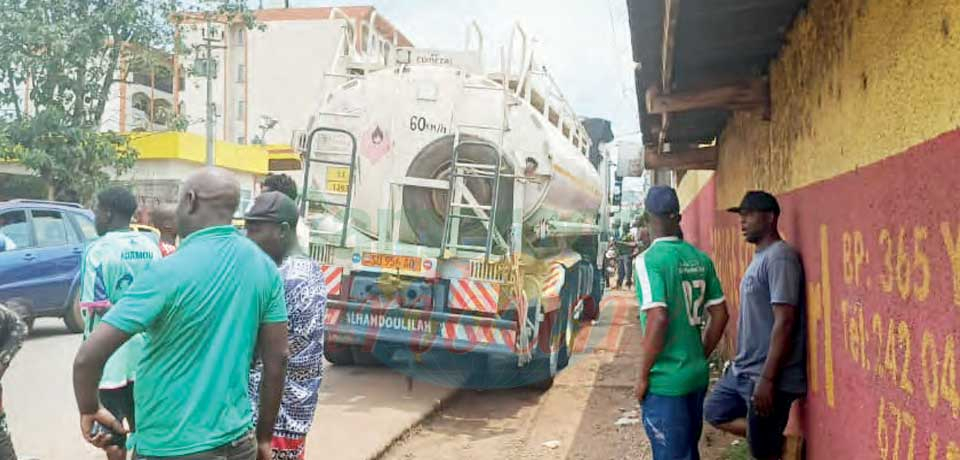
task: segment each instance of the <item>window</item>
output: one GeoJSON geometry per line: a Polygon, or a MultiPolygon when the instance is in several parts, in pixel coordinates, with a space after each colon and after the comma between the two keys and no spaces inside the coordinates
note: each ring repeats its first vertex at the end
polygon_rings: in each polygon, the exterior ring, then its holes
{"type": "Polygon", "coordinates": [[[23,211],[10,211],[0,215],[0,238],[6,237],[7,243],[13,242],[13,246],[5,250],[28,248],[32,246],[31,238],[28,224],[26,218],[26,213],[23,211]]]}
{"type": "Polygon", "coordinates": [[[148,113],[150,109],[150,100],[149,96],[142,92],[137,92],[132,95],[132,104],[133,108],[141,111],[144,113],[148,113]]]}
{"type": "Polygon", "coordinates": [[[243,136],[238,136],[236,139],[236,143],[240,144],[244,144],[245,142],[245,137],[243,136]]]}
{"type": "Polygon", "coordinates": [[[245,31],[241,28],[240,28],[235,31],[234,36],[234,45],[240,47],[244,45],[245,33],[245,31]]]}
{"type": "Polygon", "coordinates": [[[246,71],[245,66],[244,64],[238,64],[237,66],[236,77],[236,82],[239,83],[243,83],[245,80],[245,75],[246,71]]]}
{"type": "Polygon", "coordinates": [[[96,229],[93,223],[87,216],[80,214],[72,214],[76,223],[80,230],[82,236],[85,241],[89,241],[97,238],[98,236],[96,229]]]}
{"type": "Polygon", "coordinates": [[[249,209],[253,204],[252,194],[251,190],[245,189],[241,189],[239,205],[234,215],[234,218],[242,218],[249,209]]]}
{"type": "Polygon", "coordinates": [[[36,237],[37,247],[49,247],[63,245],[67,244],[69,238],[66,223],[62,215],[59,211],[44,210],[31,210],[36,237]]]}
{"type": "Polygon", "coordinates": [[[244,100],[239,100],[237,104],[236,119],[238,121],[243,121],[245,117],[245,109],[246,109],[244,100]]]}

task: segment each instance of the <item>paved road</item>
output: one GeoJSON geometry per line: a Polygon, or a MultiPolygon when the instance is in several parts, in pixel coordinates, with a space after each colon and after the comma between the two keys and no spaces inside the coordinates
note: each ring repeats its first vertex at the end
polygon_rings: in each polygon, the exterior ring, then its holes
{"type": "MultiPolygon", "coordinates": [[[[453,389],[441,388],[417,382],[409,386],[405,378],[382,368],[340,368],[327,364],[325,376],[313,430],[308,439],[308,459],[366,460],[375,456],[454,393],[453,389]]],[[[80,342],[80,336],[68,334],[59,320],[38,320],[35,330],[13,362],[3,381],[3,396],[9,424],[18,454],[23,458],[35,457],[41,460],[91,460],[104,458],[101,453],[84,442],[80,436],[71,380],[72,361],[80,342]]]]}
{"type": "Polygon", "coordinates": [[[626,415],[636,416],[636,403],[633,397],[637,343],[639,331],[635,314],[636,303],[627,291],[616,291],[608,294],[597,323],[580,331],[578,335],[578,352],[567,369],[560,373],[551,389],[545,393],[523,388],[491,391],[464,391],[448,403],[437,414],[390,449],[384,460],[444,460],[455,456],[462,460],[498,460],[503,458],[549,460],[631,459],[642,460],[651,458],[648,441],[637,423],[616,427],[615,422],[626,415]]]}

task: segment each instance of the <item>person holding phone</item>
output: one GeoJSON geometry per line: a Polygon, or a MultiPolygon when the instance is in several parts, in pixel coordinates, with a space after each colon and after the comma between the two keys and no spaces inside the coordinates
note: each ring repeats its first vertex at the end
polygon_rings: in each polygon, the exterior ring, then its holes
{"type": "MultiPolygon", "coordinates": [[[[138,205],[136,198],[129,190],[121,187],[112,187],[102,191],[97,195],[94,210],[96,232],[101,236],[86,248],[82,262],[80,285],[80,302],[81,314],[84,320],[84,339],[89,338],[112,305],[120,299],[131,284],[153,262],[161,258],[160,248],[145,234],[130,229],[131,218],[136,213],[138,205]]],[[[133,391],[137,365],[142,355],[144,343],[144,336],[137,334],[117,350],[106,363],[99,384],[99,401],[117,420],[125,421],[132,431],[135,426],[135,412],[133,391]]],[[[105,449],[108,460],[121,460],[126,458],[126,436],[121,433],[113,433],[110,447],[105,449]]],[[[98,425],[94,427],[95,433],[108,432],[107,428],[98,425]]]]}
{"type": "Polygon", "coordinates": [[[175,253],[160,260],[139,276],[103,319],[75,357],[73,379],[82,435],[90,443],[101,448],[111,442],[112,434],[90,434],[95,422],[118,432],[126,431],[113,415],[101,405],[96,396],[96,386],[108,358],[135,335],[147,331],[148,339],[139,365],[134,396],[137,420],[131,444],[138,459],[243,460],[272,459],[272,439],[283,388],[283,380],[288,358],[287,317],[283,282],[276,265],[256,244],[241,235],[230,223],[240,201],[240,187],[232,173],[218,168],[206,168],[188,177],[181,189],[176,221],[181,242],[175,253]],[[263,366],[258,415],[255,423],[248,388],[251,365],[258,353],[263,366]]]}

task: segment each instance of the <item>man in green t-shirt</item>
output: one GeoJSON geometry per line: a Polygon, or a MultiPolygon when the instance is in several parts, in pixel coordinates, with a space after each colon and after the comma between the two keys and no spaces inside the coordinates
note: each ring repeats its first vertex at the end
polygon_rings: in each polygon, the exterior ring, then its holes
{"type": "Polygon", "coordinates": [[[634,267],[643,336],[640,355],[640,373],[635,394],[643,409],[643,422],[652,447],[654,460],[699,460],[698,444],[703,424],[703,404],[709,380],[709,369],[707,360],[722,336],[728,317],[721,287],[712,262],[706,254],[680,239],[680,219],[679,202],[674,189],[663,186],[651,187],[645,200],[650,235],[654,239],[649,248],[636,258],[634,267]],[[704,322],[708,324],[706,334],[702,333],[704,322]]]}
{"type": "Polygon", "coordinates": [[[134,388],[136,427],[131,442],[139,460],[188,458],[193,459],[266,460],[272,457],[271,442],[281,396],[288,353],[287,316],[282,280],[275,263],[250,240],[242,236],[229,224],[239,203],[239,187],[231,173],[211,167],[189,177],[183,185],[177,212],[178,231],[183,241],[177,251],[147,268],[117,301],[79,351],[74,364],[74,388],[81,417],[82,436],[97,447],[105,447],[114,436],[110,433],[90,433],[95,421],[121,434],[125,428],[97,401],[97,385],[108,357],[135,334],[142,333],[147,337],[134,388]],[[247,387],[256,348],[263,365],[259,412],[254,440],[254,418],[247,387]]]}

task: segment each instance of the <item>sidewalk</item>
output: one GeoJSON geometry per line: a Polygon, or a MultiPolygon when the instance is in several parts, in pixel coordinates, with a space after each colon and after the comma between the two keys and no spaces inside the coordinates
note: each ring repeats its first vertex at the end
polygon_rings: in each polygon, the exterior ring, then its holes
{"type": "Polygon", "coordinates": [[[412,427],[417,425],[456,393],[456,389],[440,387],[416,381],[411,382],[403,375],[385,367],[342,367],[332,366],[327,369],[337,371],[325,373],[313,426],[307,440],[306,454],[307,460],[366,460],[375,458],[412,427]]]}

